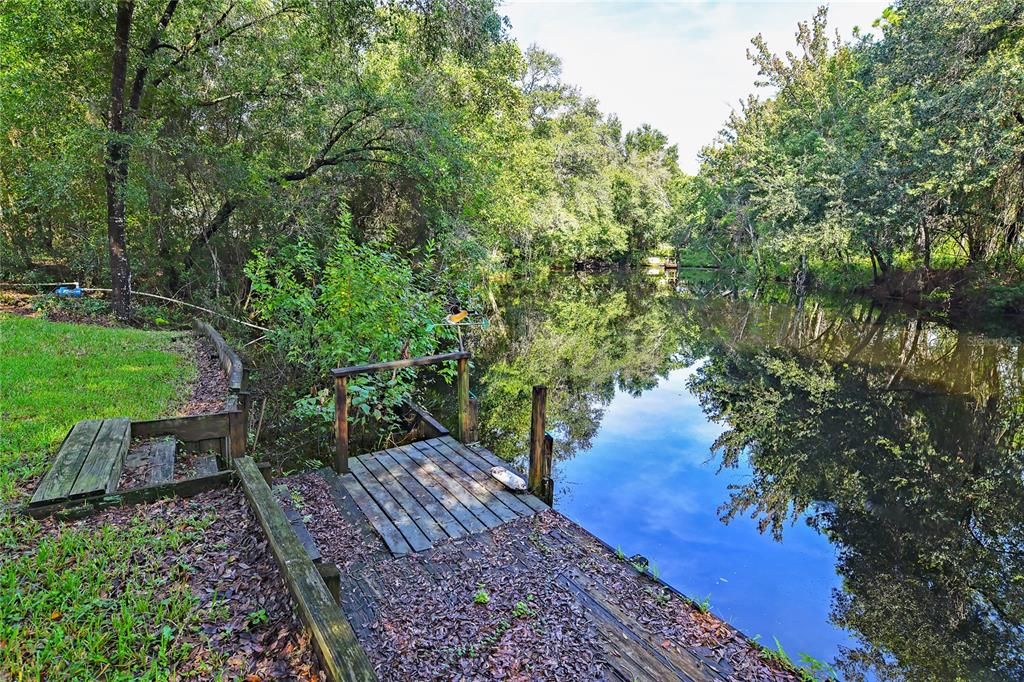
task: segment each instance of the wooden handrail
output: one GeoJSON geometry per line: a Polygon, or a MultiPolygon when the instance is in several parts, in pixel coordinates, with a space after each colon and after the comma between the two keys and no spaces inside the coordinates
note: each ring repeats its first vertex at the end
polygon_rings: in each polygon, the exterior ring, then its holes
{"type": "Polygon", "coordinates": [[[373,364],[332,369],[332,374],[336,377],[346,377],[361,374],[434,364],[447,361],[456,361],[470,358],[470,353],[466,351],[457,351],[439,355],[419,357],[373,364]]]}
{"type": "Polygon", "coordinates": [[[349,403],[347,384],[348,378],[356,375],[398,369],[423,366],[456,360],[457,366],[458,413],[458,438],[464,443],[473,431],[472,414],[470,407],[468,362],[471,356],[468,351],[457,351],[448,353],[366,365],[332,369],[335,383],[335,412],[336,446],[334,461],[334,470],[340,474],[348,473],[349,439],[348,409],[349,403]]]}

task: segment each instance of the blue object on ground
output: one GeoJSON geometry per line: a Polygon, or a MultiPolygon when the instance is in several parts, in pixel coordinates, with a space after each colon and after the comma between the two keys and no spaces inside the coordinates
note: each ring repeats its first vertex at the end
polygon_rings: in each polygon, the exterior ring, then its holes
{"type": "Polygon", "coordinates": [[[78,298],[83,296],[83,290],[79,287],[70,288],[61,286],[57,288],[54,293],[58,296],[63,297],[69,297],[78,298]]]}

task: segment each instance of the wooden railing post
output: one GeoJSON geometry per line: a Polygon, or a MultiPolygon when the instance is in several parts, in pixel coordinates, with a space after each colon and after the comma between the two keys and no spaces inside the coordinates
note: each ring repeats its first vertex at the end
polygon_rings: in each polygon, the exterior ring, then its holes
{"type": "Polygon", "coordinates": [[[530,449],[528,479],[528,488],[532,493],[537,494],[541,493],[543,489],[545,450],[546,405],[547,389],[544,385],[534,385],[532,393],[532,406],[530,440],[530,449]]]}
{"type": "Polygon", "coordinates": [[[348,462],[349,449],[347,376],[335,376],[335,396],[336,448],[334,460],[334,470],[339,474],[349,473],[348,462]]]}
{"type": "Polygon", "coordinates": [[[458,421],[458,430],[459,440],[464,443],[470,442],[471,435],[474,429],[472,424],[473,418],[470,406],[469,385],[468,358],[462,357],[457,360],[458,421]]]}

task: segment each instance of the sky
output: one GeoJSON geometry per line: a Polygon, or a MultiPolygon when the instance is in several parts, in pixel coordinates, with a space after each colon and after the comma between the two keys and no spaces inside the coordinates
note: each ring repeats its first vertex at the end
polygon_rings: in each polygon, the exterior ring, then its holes
{"type": "Polygon", "coordinates": [[[563,80],[579,86],[584,94],[598,98],[604,112],[618,114],[627,130],[647,122],[664,131],[680,149],[680,163],[685,172],[697,172],[699,149],[713,139],[737,104],[755,89],[756,69],[745,57],[752,37],[761,32],[772,50],[778,53],[794,48],[797,22],[811,19],[818,5],[829,4],[830,26],[847,38],[855,26],[868,33],[888,2],[647,2],[621,0],[578,2],[543,0],[507,0],[501,8],[511,21],[511,33],[524,48],[533,42],[563,59],[563,80]]]}

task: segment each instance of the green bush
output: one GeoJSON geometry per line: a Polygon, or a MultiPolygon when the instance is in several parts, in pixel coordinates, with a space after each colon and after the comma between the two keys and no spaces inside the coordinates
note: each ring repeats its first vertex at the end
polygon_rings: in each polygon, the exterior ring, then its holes
{"type": "MultiPolygon", "coordinates": [[[[323,253],[306,240],[283,241],[256,254],[245,269],[252,281],[251,303],[263,323],[274,330],[267,335],[275,351],[298,373],[294,378],[296,394],[290,417],[315,428],[326,431],[334,412],[329,379],[332,368],[433,354],[453,339],[452,328],[442,323],[446,314],[443,304],[406,260],[374,244],[356,244],[343,229],[324,260],[323,253]]],[[[355,424],[367,419],[386,420],[411,391],[414,375],[412,370],[358,377],[348,382],[355,424]]]]}

